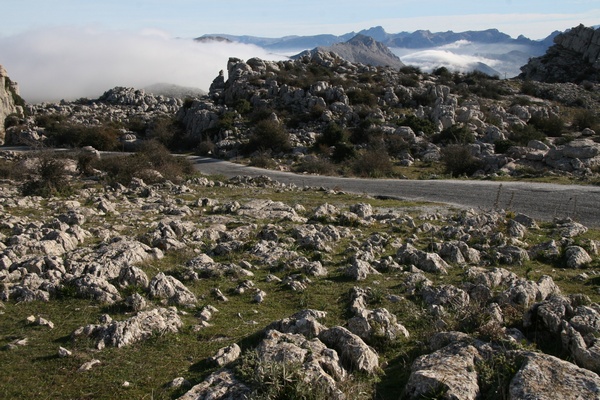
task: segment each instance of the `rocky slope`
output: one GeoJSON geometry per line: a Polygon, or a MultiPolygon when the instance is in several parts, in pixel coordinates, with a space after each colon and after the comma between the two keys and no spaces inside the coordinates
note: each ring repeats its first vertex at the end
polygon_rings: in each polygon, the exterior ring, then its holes
{"type": "Polygon", "coordinates": [[[5,123],[6,117],[12,114],[23,115],[22,103],[20,101],[18,86],[15,82],[12,82],[8,76],[7,72],[1,64],[0,66],[0,144],[4,144],[5,134],[5,123]]]}
{"type": "MultiPolygon", "coordinates": [[[[524,215],[496,209],[458,212],[445,208],[423,208],[393,200],[381,200],[283,185],[264,178],[236,177],[225,182],[198,176],[175,183],[166,180],[152,185],[134,176],[126,186],[105,180],[106,171],[95,169],[84,179],[75,167],[78,154],[63,156],[64,170],[76,191],[67,197],[22,196],[18,181],[1,182],[0,267],[0,345],[2,353],[0,393],[4,398],[40,398],[36,386],[69,398],[93,391],[95,399],[149,396],[186,399],[280,398],[299,398],[309,394],[319,399],[399,398],[416,399],[434,395],[460,399],[488,398],[499,393],[508,398],[596,398],[600,386],[598,358],[600,309],[597,276],[600,266],[598,234],[565,217],[543,225],[524,215]],[[10,383],[25,378],[29,387],[10,383]]],[[[7,151],[2,158],[16,170],[36,174],[40,154],[25,158],[7,151]]]]}
{"type": "Polygon", "coordinates": [[[522,73],[519,77],[546,82],[576,82],[589,81],[598,82],[600,78],[600,30],[580,25],[555,37],[553,46],[549,48],[545,55],[533,59],[526,65],[522,67],[522,73]]]}
{"type": "Polygon", "coordinates": [[[293,152],[273,151],[284,168],[295,168],[310,156],[331,161],[336,159],[335,150],[315,152],[319,145],[352,147],[356,150],[382,143],[388,156],[401,165],[441,160],[445,148],[454,145],[464,146],[477,161],[469,174],[495,176],[499,174],[519,175],[522,170],[593,176],[600,164],[598,138],[592,110],[589,122],[568,121],[566,115],[585,115],[585,109],[573,111],[583,105],[592,108],[599,104],[597,85],[590,88],[569,84],[553,84],[495,80],[480,74],[423,74],[410,68],[394,69],[349,62],[334,53],[317,51],[304,55],[296,61],[271,62],[255,59],[247,60],[231,59],[228,65],[228,81],[222,75],[213,83],[209,99],[201,99],[180,110],[177,117],[186,128],[186,133],[192,140],[213,142],[215,155],[235,156],[251,138],[252,127],[247,124],[249,111],[262,112],[278,124],[286,127],[293,152]],[[346,132],[333,139],[326,136],[333,125],[346,132]],[[246,104],[248,108],[241,112],[240,104],[246,104]],[[399,145],[394,151],[391,143],[399,145]],[[222,124],[225,115],[228,124],[222,124]]]}
{"type": "Polygon", "coordinates": [[[376,66],[387,66],[393,68],[400,68],[404,66],[404,63],[386,47],[383,43],[379,42],[368,36],[358,34],[346,42],[341,43],[337,43],[327,47],[318,47],[312,50],[304,52],[292,57],[292,59],[297,59],[307,55],[319,52],[334,52],[342,58],[350,62],[376,66]]]}

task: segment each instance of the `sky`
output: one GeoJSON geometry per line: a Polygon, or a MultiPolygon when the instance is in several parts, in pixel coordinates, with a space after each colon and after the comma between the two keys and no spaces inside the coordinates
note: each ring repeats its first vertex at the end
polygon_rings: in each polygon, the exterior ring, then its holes
{"type": "Polygon", "coordinates": [[[267,59],[277,58],[258,48],[245,45],[216,45],[194,43],[189,39],[207,34],[223,34],[274,37],[294,35],[343,34],[381,25],[388,33],[411,32],[421,29],[437,32],[451,30],[456,32],[495,28],[515,38],[521,34],[533,39],[542,39],[555,30],[564,30],[582,24],[589,26],[600,24],[600,0],[452,0],[291,0],[60,0],[2,0],[0,32],[0,64],[6,68],[11,78],[19,82],[22,96],[28,101],[93,96],[115,86],[147,85],[167,80],[171,83],[202,88],[206,90],[220,69],[224,69],[230,56],[246,59],[255,56],[267,59]]]}

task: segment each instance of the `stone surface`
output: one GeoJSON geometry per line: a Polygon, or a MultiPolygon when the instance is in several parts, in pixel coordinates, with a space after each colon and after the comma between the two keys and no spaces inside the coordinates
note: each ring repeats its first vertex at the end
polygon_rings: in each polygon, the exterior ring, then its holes
{"type": "Polygon", "coordinates": [[[575,365],[552,356],[538,353],[527,353],[524,364],[511,381],[509,391],[511,399],[538,399],[542,400],[561,399],[600,399],[600,379],[597,374],[585,369],[580,368],[575,365]]]}
{"type": "Polygon", "coordinates": [[[108,320],[105,324],[99,325],[87,325],[76,330],[73,334],[74,337],[85,336],[93,338],[96,342],[96,348],[101,349],[107,346],[122,347],[147,339],[156,334],[175,333],[184,325],[175,308],[158,308],[152,310],[139,312],[135,316],[123,321],[112,321],[108,320]]]}

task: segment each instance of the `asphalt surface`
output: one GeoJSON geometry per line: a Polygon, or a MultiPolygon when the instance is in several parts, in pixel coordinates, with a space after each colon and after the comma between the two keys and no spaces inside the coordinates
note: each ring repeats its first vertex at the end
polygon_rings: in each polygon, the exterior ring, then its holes
{"type": "Polygon", "coordinates": [[[589,227],[600,227],[600,187],[594,186],[565,185],[524,182],[505,182],[450,180],[415,180],[347,178],[300,174],[268,170],[245,166],[221,160],[201,157],[192,157],[195,168],[205,174],[231,177],[239,175],[255,176],[265,175],[281,183],[294,184],[300,187],[324,187],[354,193],[391,198],[449,204],[455,207],[483,210],[503,209],[525,214],[537,220],[549,221],[557,217],[569,217],[589,227]]]}

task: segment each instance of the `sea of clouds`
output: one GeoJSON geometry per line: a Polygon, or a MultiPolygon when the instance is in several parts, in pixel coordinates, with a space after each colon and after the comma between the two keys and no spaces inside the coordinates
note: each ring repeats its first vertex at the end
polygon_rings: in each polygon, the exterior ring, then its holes
{"type": "Polygon", "coordinates": [[[265,60],[283,60],[284,56],[272,54],[257,46],[235,43],[213,42],[198,42],[191,39],[180,39],[171,37],[160,31],[126,32],[74,27],[64,27],[30,31],[12,36],[0,37],[0,64],[4,66],[11,80],[18,81],[22,97],[28,102],[33,103],[45,101],[71,100],[83,97],[95,99],[107,90],[117,86],[142,88],[158,83],[166,83],[201,89],[207,91],[212,81],[222,69],[226,72],[228,58],[235,57],[246,60],[255,56],[265,60]]]}
{"type": "Polygon", "coordinates": [[[539,48],[521,44],[496,44],[477,43],[464,40],[460,40],[453,43],[431,48],[423,49],[391,48],[391,51],[399,57],[405,64],[419,67],[427,73],[443,65],[451,71],[470,72],[484,64],[497,72],[500,77],[514,77],[520,73],[520,67],[526,64],[529,57],[541,55],[539,48]]]}

